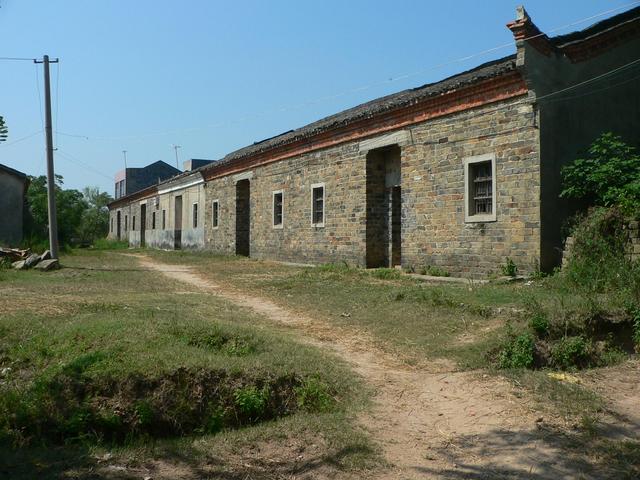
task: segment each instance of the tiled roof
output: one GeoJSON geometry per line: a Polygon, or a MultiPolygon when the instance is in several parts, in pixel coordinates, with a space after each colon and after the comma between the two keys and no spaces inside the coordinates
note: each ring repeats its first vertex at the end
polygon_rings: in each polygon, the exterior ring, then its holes
{"type": "Polygon", "coordinates": [[[214,165],[209,166],[209,168],[216,168],[238,159],[282,145],[313,136],[314,135],[389,111],[411,105],[427,98],[439,95],[474,83],[483,80],[495,77],[507,72],[515,70],[515,54],[504,58],[486,63],[467,71],[447,78],[441,81],[406,90],[373,100],[324,118],[302,127],[253,144],[230,153],[214,165]]]}

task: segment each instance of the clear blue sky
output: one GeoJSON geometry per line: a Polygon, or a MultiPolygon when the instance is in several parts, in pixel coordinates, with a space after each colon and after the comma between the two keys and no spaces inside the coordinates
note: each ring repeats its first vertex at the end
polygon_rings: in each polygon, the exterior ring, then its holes
{"type": "MultiPolygon", "coordinates": [[[[489,1],[463,0],[444,2],[411,0],[377,1],[271,1],[59,0],[0,0],[0,57],[60,57],[61,64],[52,67],[54,125],[59,132],[89,137],[56,136],[56,169],[69,189],[97,186],[113,195],[112,175],[123,167],[122,150],[126,148],[129,166],[143,166],[159,159],[174,163],[173,143],[181,145],[180,158],[220,158],[235,149],[380,96],[437,80],[515,51],[506,23],[514,18],[517,1],[493,0],[489,1]],[[510,47],[443,67],[437,65],[509,42],[510,47]],[[417,71],[422,73],[390,82],[399,76],[417,71]]],[[[43,128],[36,79],[42,83],[42,70],[31,63],[0,61],[0,113],[9,125],[10,137],[0,148],[0,162],[32,175],[45,174],[44,134],[10,144],[43,128]]],[[[524,5],[538,26],[545,32],[613,8],[631,4],[633,0],[531,0],[524,5]]],[[[554,32],[558,34],[583,28],[603,17],[554,32]]]]}

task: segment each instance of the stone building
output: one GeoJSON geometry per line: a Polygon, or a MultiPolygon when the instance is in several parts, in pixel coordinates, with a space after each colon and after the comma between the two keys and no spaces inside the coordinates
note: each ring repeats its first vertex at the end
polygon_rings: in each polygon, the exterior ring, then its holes
{"type": "Polygon", "coordinates": [[[112,221],[122,215],[140,220],[124,233],[131,244],[173,248],[192,247],[265,259],[314,263],[343,261],[365,267],[435,265],[457,275],[476,277],[496,272],[509,256],[522,271],[553,268],[561,259],[562,224],[575,207],[558,197],[560,169],[604,131],[613,131],[633,143],[638,141],[640,118],[640,8],[636,8],[571,34],[550,38],[540,32],[524,10],[519,7],[516,20],[506,25],[514,34],[516,53],[437,82],[377,99],[231,153],[224,158],[114,201],[110,206],[112,221]],[[156,213],[155,224],[150,217],[151,205],[156,213]]]}
{"type": "Polygon", "coordinates": [[[1,164],[0,165],[0,245],[7,246],[17,246],[22,242],[24,231],[24,217],[25,197],[29,182],[28,177],[23,173],[1,164]]]}

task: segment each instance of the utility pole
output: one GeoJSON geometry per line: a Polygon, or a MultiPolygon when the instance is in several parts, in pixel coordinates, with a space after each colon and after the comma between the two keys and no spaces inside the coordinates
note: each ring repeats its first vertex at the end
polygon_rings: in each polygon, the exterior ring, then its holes
{"type": "Polygon", "coordinates": [[[127,158],[126,153],[127,155],[127,150],[122,150],[123,155],[124,159],[124,164],[126,170],[127,168],[127,158]]]}
{"type": "Polygon", "coordinates": [[[175,152],[176,168],[179,169],[180,169],[179,165],[178,156],[178,149],[182,147],[181,146],[173,144],[174,145],[170,145],[174,148],[175,152]]]}
{"type": "Polygon", "coordinates": [[[51,256],[54,260],[58,258],[58,235],[56,209],[55,190],[54,158],[53,154],[54,150],[53,145],[50,83],[50,71],[49,67],[50,63],[58,63],[59,59],[50,60],[48,55],[45,54],[42,61],[34,60],[35,63],[43,63],[44,67],[45,112],[46,155],[47,161],[47,180],[48,202],[49,238],[51,256]]]}

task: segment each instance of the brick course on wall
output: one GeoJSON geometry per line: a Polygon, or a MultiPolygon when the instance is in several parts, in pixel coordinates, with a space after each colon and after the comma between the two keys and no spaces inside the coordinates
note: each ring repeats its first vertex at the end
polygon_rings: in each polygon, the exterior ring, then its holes
{"type": "MultiPolygon", "coordinates": [[[[402,203],[402,266],[438,265],[457,275],[479,276],[494,272],[510,256],[524,272],[536,268],[539,252],[539,189],[538,134],[534,124],[534,109],[520,100],[513,100],[417,125],[409,129],[410,144],[400,147],[402,203]],[[465,224],[463,158],[492,152],[496,157],[497,189],[497,222],[465,224]]],[[[360,141],[351,143],[295,157],[252,169],[250,178],[251,202],[251,257],[288,261],[320,263],[341,261],[366,266],[366,229],[367,151],[360,150],[360,141]],[[325,226],[316,228],[311,221],[311,184],[325,184],[325,226]],[[282,228],[273,228],[272,192],[283,190],[284,220],[282,228]]],[[[231,255],[235,250],[235,183],[233,175],[207,181],[206,226],[206,248],[231,255]],[[212,202],[219,199],[219,226],[215,229],[211,226],[212,202]]]]}

